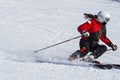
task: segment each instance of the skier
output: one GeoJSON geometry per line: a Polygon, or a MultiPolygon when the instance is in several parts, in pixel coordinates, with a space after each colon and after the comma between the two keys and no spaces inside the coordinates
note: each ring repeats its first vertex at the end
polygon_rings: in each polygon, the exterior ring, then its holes
{"type": "Polygon", "coordinates": [[[98,44],[99,40],[99,39],[105,43],[107,45],[112,48],[113,51],[117,50],[117,45],[114,45],[106,36],[106,25],[109,21],[111,17],[109,13],[103,11],[99,11],[97,15],[90,14],[84,13],[85,18],[86,18],[89,20],[78,27],[78,31],[82,36],[80,40],[79,46],[80,44],[80,50],[75,51],[71,56],[70,54],[69,60],[72,61],[72,60],[80,58],[86,60],[84,61],[92,62],[93,62],[93,63],[97,61],[99,63],[97,60],[94,60],[100,57],[101,55],[107,51],[107,46],[98,44]],[[89,51],[90,53],[88,56],[89,51]]]}

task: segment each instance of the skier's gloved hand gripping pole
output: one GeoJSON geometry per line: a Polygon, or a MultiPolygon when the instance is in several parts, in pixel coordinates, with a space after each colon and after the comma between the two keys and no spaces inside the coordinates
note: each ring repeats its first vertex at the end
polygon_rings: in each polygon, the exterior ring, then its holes
{"type": "Polygon", "coordinates": [[[82,31],[81,35],[85,37],[89,37],[90,35],[90,34],[87,30],[83,30],[85,31],[82,31]]]}
{"type": "Polygon", "coordinates": [[[78,36],[73,38],[72,38],[58,43],[54,44],[44,48],[37,50],[32,53],[34,53],[45,50],[46,49],[56,46],[60,44],[65,43],[78,38],[83,36],[78,36]]]}

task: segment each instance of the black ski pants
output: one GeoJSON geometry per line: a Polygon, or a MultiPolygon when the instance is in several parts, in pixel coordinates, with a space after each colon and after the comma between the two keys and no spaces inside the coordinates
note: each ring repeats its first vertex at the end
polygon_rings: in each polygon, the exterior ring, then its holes
{"type": "Polygon", "coordinates": [[[92,52],[92,54],[95,58],[96,59],[101,56],[101,55],[107,51],[107,47],[104,45],[99,45],[98,42],[93,42],[85,40],[82,40],[81,38],[79,45],[80,45],[80,49],[82,49],[84,46],[86,49],[84,52],[80,53],[80,57],[82,57],[88,54],[88,52],[92,52]]]}

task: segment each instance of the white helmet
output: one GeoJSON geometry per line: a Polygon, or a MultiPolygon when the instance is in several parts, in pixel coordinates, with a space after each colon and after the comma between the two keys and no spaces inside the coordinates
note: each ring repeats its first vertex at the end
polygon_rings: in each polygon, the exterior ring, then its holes
{"type": "Polygon", "coordinates": [[[99,11],[97,15],[99,23],[100,22],[106,22],[107,23],[110,19],[111,17],[109,13],[103,11],[99,11]]]}

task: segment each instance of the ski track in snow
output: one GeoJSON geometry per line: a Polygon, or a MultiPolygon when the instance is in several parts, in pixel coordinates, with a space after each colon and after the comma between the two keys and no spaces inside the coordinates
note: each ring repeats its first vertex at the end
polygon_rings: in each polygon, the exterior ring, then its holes
{"type": "MultiPolygon", "coordinates": [[[[79,39],[74,40],[70,42],[63,44],[57,46],[37,53],[33,53],[33,51],[38,49],[43,48],[48,46],[65,40],[80,35],[76,30],[79,25],[85,21],[83,17],[83,13],[85,12],[92,13],[96,14],[99,10],[105,10],[111,13],[112,18],[107,28],[107,33],[111,40],[119,46],[120,45],[119,41],[120,41],[119,37],[120,31],[119,33],[120,18],[119,14],[120,14],[119,8],[120,6],[119,4],[120,0],[102,0],[98,1],[94,0],[93,1],[85,0],[86,1],[78,0],[40,0],[36,1],[32,0],[0,0],[0,66],[0,80],[55,80],[89,80],[87,79],[96,80],[119,80],[120,78],[120,70],[116,69],[107,70],[103,70],[92,67],[85,63],[77,63],[70,62],[66,60],[71,53],[78,49],[79,49],[79,39]],[[44,62],[36,62],[38,61],[46,61],[44,62]]],[[[98,59],[99,60],[104,63],[116,63],[120,64],[120,50],[119,48],[116,52],[110,51],[106,52],[103,56],[98,59]]]]}

